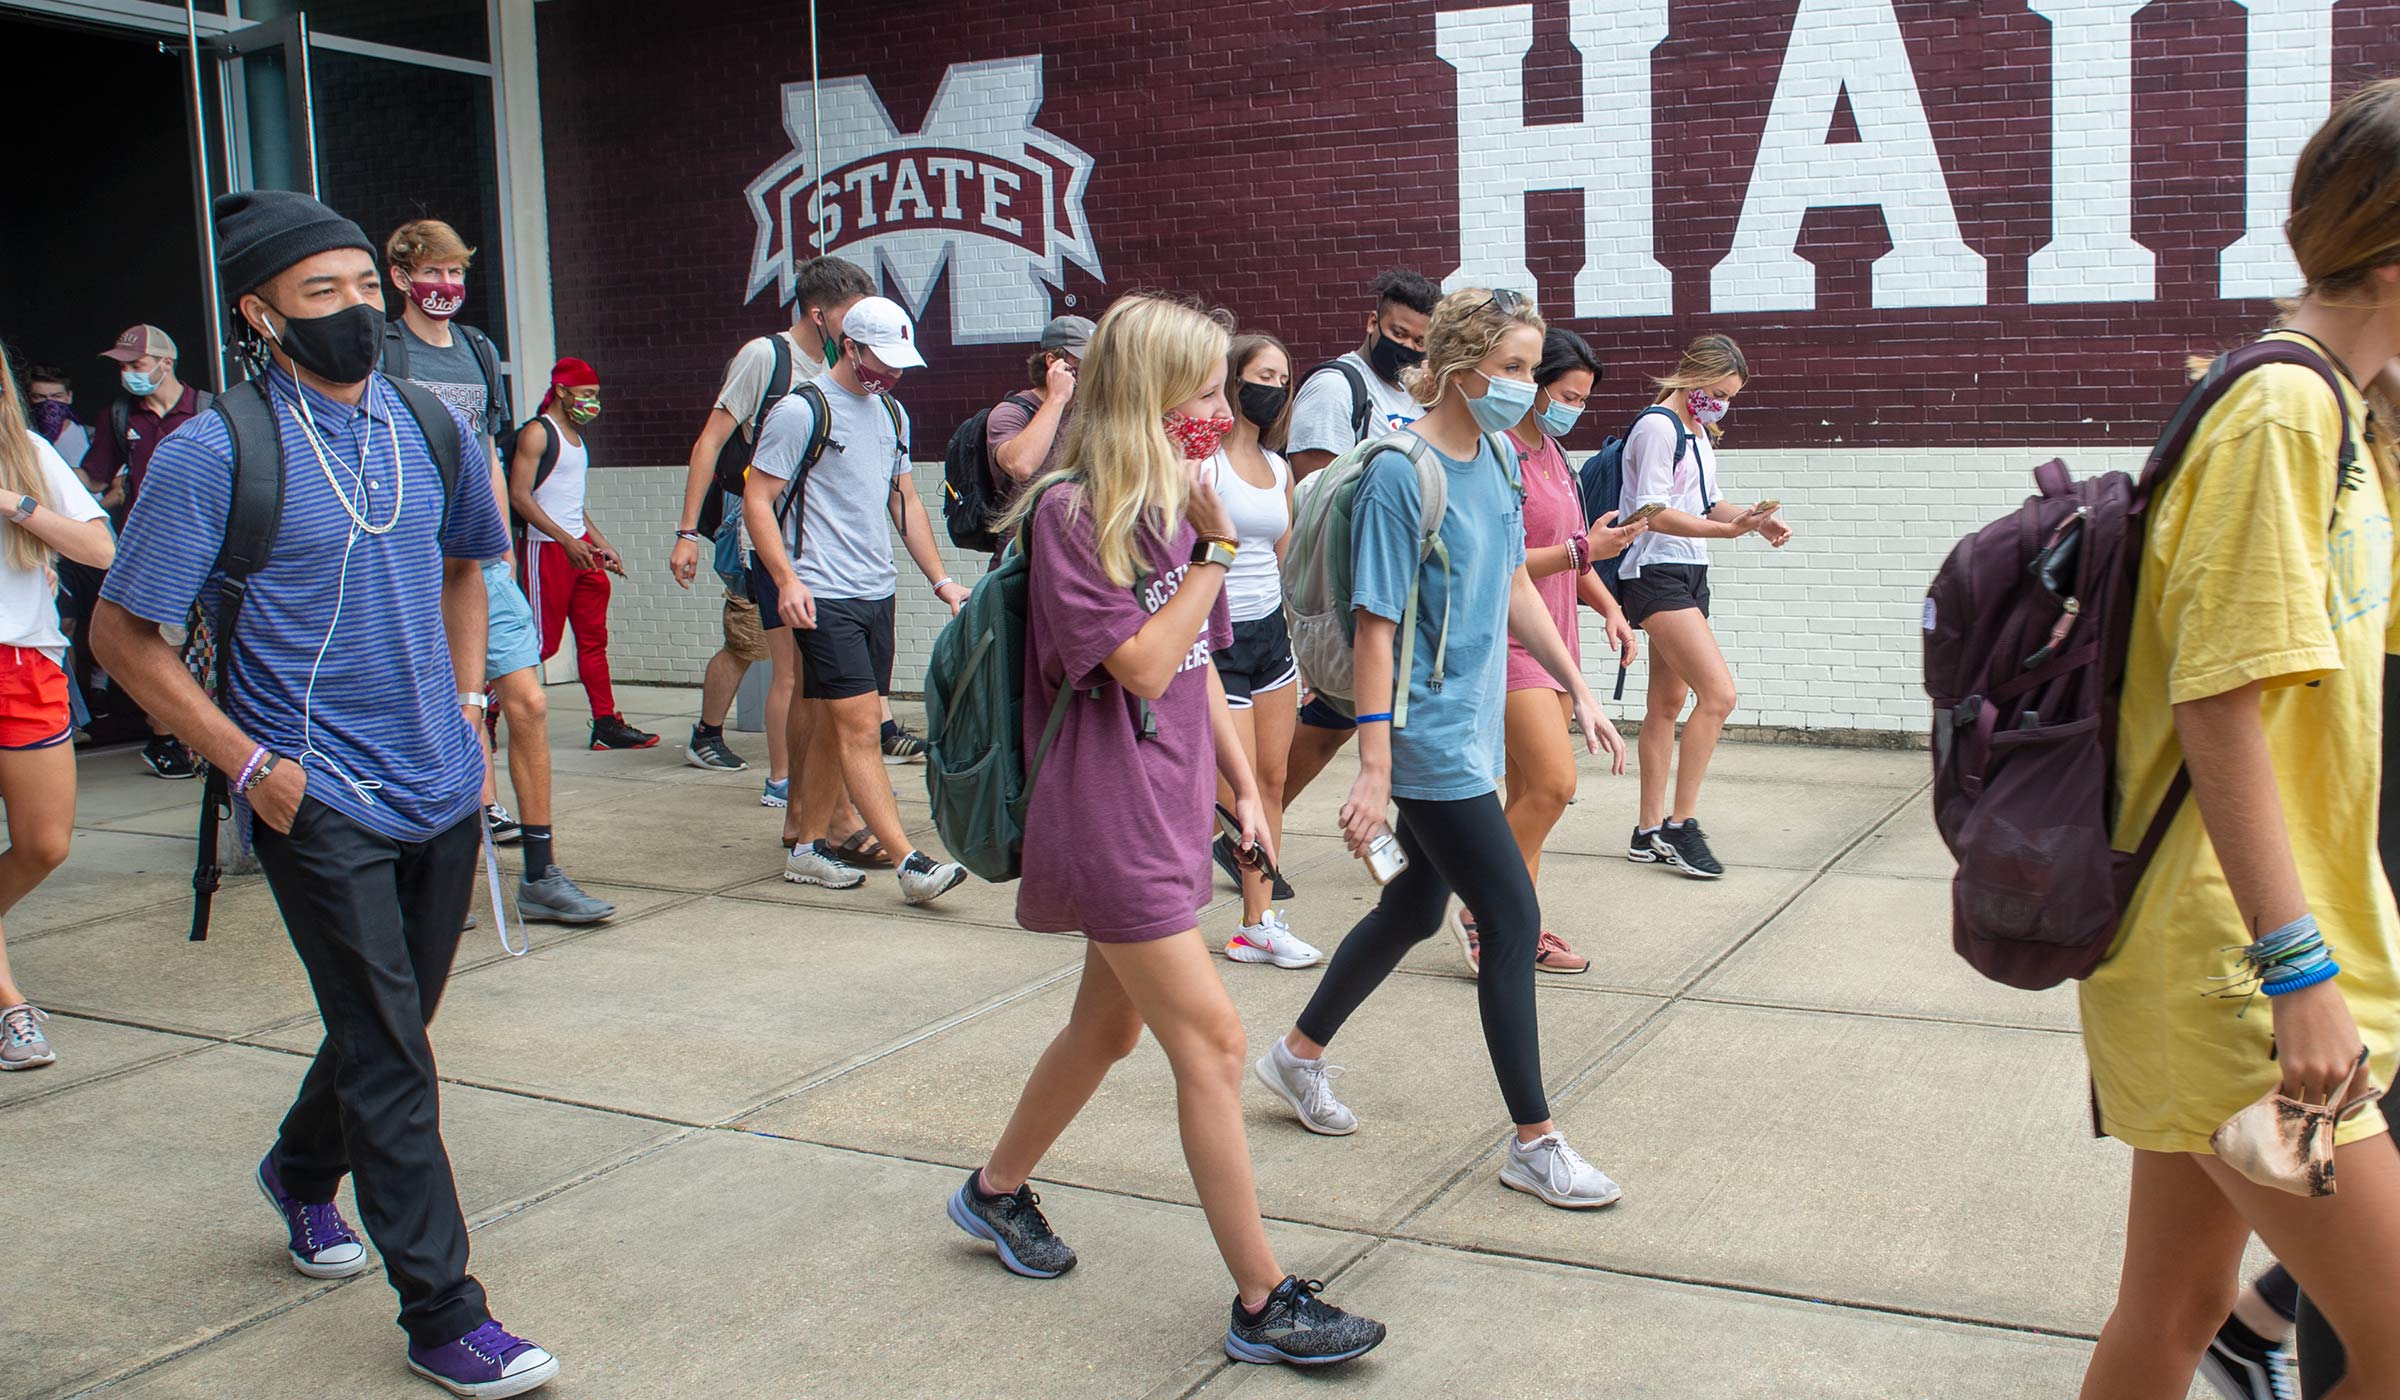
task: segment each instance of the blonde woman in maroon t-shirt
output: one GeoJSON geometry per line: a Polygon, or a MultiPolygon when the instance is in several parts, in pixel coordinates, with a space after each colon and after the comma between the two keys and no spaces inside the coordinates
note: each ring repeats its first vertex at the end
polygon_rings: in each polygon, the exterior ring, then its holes
{"type": "Polygon", "coordinates": [[[1240,1099],[1246,1035],[1195,918],[1210,892],[1216,777],[1231,786],[1243,849],[1273,859],[1269,824],[1210,655],[1232,641],[1223,584],[1236,553],[1234,527],[1207,464],[1233,423],[1226,393],[1228,335],[1221,319],[1174,300],[1138,295],[1117,300],[1096,327],[1081,367],[1075,416],[1057,468],[1032,482],[1006,522],[1031,560],[1024,706],[1026,754],[1036,753],[1061,688],[1074,692],[1028,795],[1017,918],[1030,931],[1084,934],[1088,955],[1069,1021],[1039,1060],[993,1153],[952,1194],[947,1213],[964,1232],[993,1243],[1005,1268],[1028,1278],[1053,1279],[1074,1266],[1077,1256],[1052,1230],[1027,1179],[1147,1025],[1166,1054],[1175,1078],[1183,1148],[1203,1210],[1238,1292],[1222,1347],[1236,1361],[1318,1365],[1350,1360],[1381,1343],[1384,1327],[1323,1303],[1319,1285],[1286,1273],[1276,1259],[1259,1212],[1240,1099]]]}

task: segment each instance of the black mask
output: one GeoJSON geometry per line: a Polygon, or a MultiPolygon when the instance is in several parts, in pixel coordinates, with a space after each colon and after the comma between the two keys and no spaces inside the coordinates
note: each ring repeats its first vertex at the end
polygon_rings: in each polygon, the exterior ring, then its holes
{"type": "Polygon", "coordinates": [[[385,319],[378,307],[362,302],[326,316],[306,319],[286,319],[272,337],[297,366],[333,385],[350,385],[365,381],[376,366],[380,355],[385,319]]]}
{"type": "Polygon", "coordinates": [[[1239,401],[1243,416],[1262,430],[1272,427],[1282,413],[1289,396],[1288,387],[1246,381],[1239,388],[1239,401]]]}
{"type": "Polygon", "coordinates": [[[1398,383],[1402,371],[1421,364],[1425,358],[1424,351],[1401,345],[1379,331],[1367,354],[1368,361],[1382,379],[1391,383],[1398,383]]]}

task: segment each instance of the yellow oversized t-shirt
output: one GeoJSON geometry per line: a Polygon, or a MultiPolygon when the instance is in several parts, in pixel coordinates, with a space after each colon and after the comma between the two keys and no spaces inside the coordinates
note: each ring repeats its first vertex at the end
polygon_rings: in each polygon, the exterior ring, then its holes
{"type": "MultiPolygon", "coordinates": [[[[2183,758],[2170,707],[2264,682],[2261,716],[2307,902],[2343,970],[2338,981],[2368,1047],[2377,1084],[2390,1085],[2400,1033],[2400,919],[2377,852],[2384,653],[2393,646],[2394,529],[2383,484],[2367,446],[2364,397],[2346,380],[2340,406],[2321,375],[2305,366],[2269,365],[2244,374],[2203,421],[2181,466],[2149,510],[2117,743],[2119,849],[2137,845],[2183,758]],[[2346,484],[2335,469],[2345,413],[2358,457],[2346,484]]],[[[2213,1130],[2276,1085],[2270,1000],[2212,997],[2242,965],[2233,949],[2250,942],[2194,803],[2186,801],[2132,900],[2114,949],[2079,994],[2102,1130],[2142,1150],[2207,1153],[2213,1130]]],[[[2384,1130],[2372,1110],[2342,1127],[2343,1143],[2384,1130]]]]}

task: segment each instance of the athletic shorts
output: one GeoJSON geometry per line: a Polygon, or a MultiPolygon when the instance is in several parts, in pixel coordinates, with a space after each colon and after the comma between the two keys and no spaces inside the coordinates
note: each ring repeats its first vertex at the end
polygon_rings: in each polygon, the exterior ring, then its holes
{"type": "Polygon", "coordinates": [[[1263,617],[1232,624],[1232,645],[1212,657],[1231,708],[1251,708],[1253,694],[1271,692],[1296,684],[1299,675],[1291,649],[1286,619],[1280,609],[1263,617]]]}
{"type": "Polygon", "coordinates": [[[727,653],[745,665],[769,659],[759,605],[744,593],[727,588],[725,592],[722,619],[724,647],[727,653]]]}
{"type": "Polygon", "coordinates": [[[1345,732],[1355,729],[1355,722],[1321,699],[1312,697],[1298,712],[1298,719],[1301,724],[1320,729],[1345,732]]]}
{"type": "Polygon", "coordinates": [[[508,560],[486,561],[481,570],[487,593],[487,658],[485,674],[486,684],[540,663],[540,636],[528,601],[515,578],[508,560]]]}
{"type": "Polygon", "coordinates": [[[800,666],[802,698],[816,700],[844,699],[867,694],[888,694],[894,664],[896,599],[860,600],[819,597],[815,599],[816,627],[792,630],[800,666]]]}
{"type": "Polygon", "coordinates": [[[1708,566],[1691,564],[1656,564],[1645,566],[1637,578],[1622,580],[1621,604],[1629,624],[1638,626],[1655,614],[1696,608],[1705,617],[1709,616],[1711,597],[1707,578],[1708,566]]]}
{"type": "Polygon", "coordinates": [[[67,678],[57,662],[41,650],[8,646],[0,648],[0,750],[21,751],[52,747],[69,741],[74,733],[67,678]]]}

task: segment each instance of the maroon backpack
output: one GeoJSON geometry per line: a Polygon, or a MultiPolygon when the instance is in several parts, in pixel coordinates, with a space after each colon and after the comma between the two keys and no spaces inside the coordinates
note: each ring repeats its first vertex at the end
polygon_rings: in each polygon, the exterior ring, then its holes
{"type": "MultiPolygon", "coordinates": [[[[1952,897],[1954,947],[1977,970],[1996,981],[2036,991],[2089,975],[2109,952],[2125,904],[2189,792],[2189,774],[2180,768],[2135,852],[2113,850],[2111,820],[2117,716],[2142,551],[2141,516],[2171,475],[2202,419],[2244,371],[2267,364],[2302,364],[2322,374],[2343,404],[2339,382],[2326,360],[2294,341],[2262,339],[2220,357],[2180,403],[2136,481],[2114,471],[2076,482],[2056,459],[2035,470],[2038,493],[2016,511],[1960,541],[1938,573],[1923,604],[1925,686],[1933,704],[1932,749],[1936,827],[1958,862],[1952,897]]],[[[2346,408],[2339,467],[2344,485],[2355,478],[2346,408]]]]}

